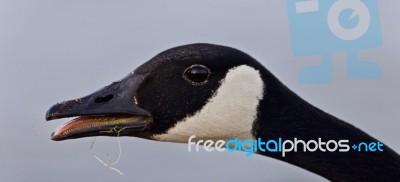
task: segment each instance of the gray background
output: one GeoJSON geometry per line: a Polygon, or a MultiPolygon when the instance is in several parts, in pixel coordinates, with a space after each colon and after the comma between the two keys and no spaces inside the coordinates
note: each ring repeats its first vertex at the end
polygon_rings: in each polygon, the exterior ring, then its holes
{"type": "Polygon", "coordinates": [[[324,110],[357,126],[396,150],[400,151],[398,132],[400,128],[399,63],[400,27],[395,17],[399,16],[400,0],[379,1],[383,47],[359,51],[359,57],[376,61],[381,65],[383,74],[381,80],[347,80],[345,76],[346,63],[344,53],[334,54],[334,83],[327,85],[302,85],[297,82],[298,71],[306,65],[318,64],[320,56],[292,57],[285,0],[259,1],[205,0],[201,1],[173,0],[165,1],[145,0],[141,1],[37,0],[0,0],[0,119],[1,123],[0,142],[0,181],[132,181],[136,180],[151,181],[159,180],[198,181],[238,181],[247,180],[254,181],[325,180],[320,177],[297,167],[269,158],[255,155],[247,159],[244,153],[216,152],[187,153],[187,145],[156,142],[133,138],[121,138],[123,151],[121,162],[115,166],[125,173],[123,177],[106,168],[93,158],[95,154],[106,160],[114,160],[119,152],[116,138],[97,137],[93,150],[89,150],[93,138],[56,142],[49,140],[50,133],[67,119],[43,123],[46,110],[56,102],[83,96],[121,78],[159,52],[174,46],[190,43],[203,42],[227,45],[241,49],[259,60],[283,82],[305,99],[324,110]]]}

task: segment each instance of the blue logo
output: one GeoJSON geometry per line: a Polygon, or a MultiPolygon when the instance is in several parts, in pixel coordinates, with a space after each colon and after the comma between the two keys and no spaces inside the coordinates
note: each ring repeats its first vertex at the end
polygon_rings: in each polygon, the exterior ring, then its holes
{"type": "Polygon", "coordinates": [[[382,42],[378,12],[377,0],[287,0],[288,14],[291,33],[292,45],[292,50],[295,56],[300,56],[321,55],[321,63],[318,65],[309,66],[302,69],[299,74],[299,82],[305,84],[321,84],[332,83],[332,74],[333,70],[332,63],[332,54],[336,52],[346,52],[347,56],[347,79],[376,79],[380,78],[381,72],[378,64],[369,60],[359,60],[357,57],[357,49],[372,48],[381,46],[382,42]]]}

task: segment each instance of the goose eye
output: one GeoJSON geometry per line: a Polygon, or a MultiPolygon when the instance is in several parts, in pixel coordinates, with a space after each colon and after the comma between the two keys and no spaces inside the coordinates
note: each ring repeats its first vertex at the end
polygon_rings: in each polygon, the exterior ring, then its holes
{"type": "Polygon", "coordinates": [[[185,70],[183,76],[184,79],[193,85],[202,85],[206,83],[210,74],[210,70],[205,66],[201,65],[192,65],[185,70]]]}

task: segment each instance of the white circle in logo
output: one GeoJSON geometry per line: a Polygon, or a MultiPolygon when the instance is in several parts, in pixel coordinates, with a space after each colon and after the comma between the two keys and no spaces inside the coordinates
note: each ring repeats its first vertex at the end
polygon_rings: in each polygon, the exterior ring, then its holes
{"type": "Polygon", "coordinates": [[[370,14],[368,8],[362,1],[358,0],[337,0],[331,7],[329,10],[327,20],[329,28],[334,35],[339,38],[343,40],[354,40],[359,38],[364,35],[367,31],[369,27],[370,23],[370,14]],[[359,16],[359,22],[354,28],[350,29],[344,28],[340,23],[339,17],[341,12],[346,9],[352,9],[353,11],[352,15],[348,18],[350,19],[356,16],[359,16]]]}

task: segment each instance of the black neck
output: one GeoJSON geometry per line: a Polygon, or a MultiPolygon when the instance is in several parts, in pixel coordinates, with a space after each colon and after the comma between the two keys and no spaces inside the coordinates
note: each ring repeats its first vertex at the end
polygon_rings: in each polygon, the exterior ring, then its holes
{"type": "MultiPolygon", "coordinates": [[[[378,141],[359,129],[335,117],[330,115],[311,105],[296,95],[277,80],[265,82],[269,85],[266,85],[266,94],[259,107],[260,113],[254,127],[253,132],[256,137],[265,140],[282,138],[292,140],[295,138],[306,141],[320,138],[324,141],[333,140],[337,141],[345,139],[349,140],[348,146],[362,142],[378,142],[378,141]]],[[[400,181],[400,156],[387,146],[383,146],[383,152],[359,152],[350,148],[349,152],[288,152],[284,158],[281,153],[261,152],[260,154],[268,156],[290,163],[320,175],[330,180],[337,181],[396,181],[400,181]]]]}

